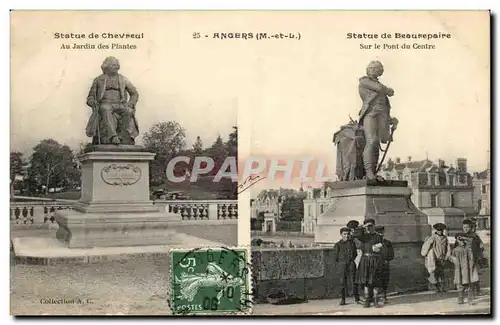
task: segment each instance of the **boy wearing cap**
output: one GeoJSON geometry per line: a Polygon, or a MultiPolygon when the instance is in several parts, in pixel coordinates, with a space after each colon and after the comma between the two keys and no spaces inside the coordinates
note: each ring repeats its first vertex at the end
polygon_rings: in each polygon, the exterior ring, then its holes
{"type": "Polygon", "coordinates": [[[444,292],[444,278],[445,264],[447,260],[450,260],[451,250],[447,236],[444,235],[444,230],[446,229],[446,225],[442,223],[438,223],[433,225],[435,232],[425,240],[421,250],[421,254],[425,259],[425,265],[429,275],[428,279],[430,288],[433,291],[440,292],[444,292]]]}
{"type": "MultiPolygon", "coordinates": [[[[471,220],[472,224],[472,228],[471,232],[477,239],[479,243],[479,250],[478,265],[479,269],[483,267],[485,262],[486,262],[484,256],[484,243],[476,232],[477,228],[477,225],[476,220],[471,220]]],[[[479,280],[478,282],[474,284],[474,295],[476,296],[480,296],[480,287],[479,280]]]]}
{"type": "Polygon", "coordinates": [[[384,305],[388,303],[387,295],[387,291],[390,278],[390,264],[389,266],[390,261],[394,259],[394,252],[393,245],[391,241],[384,238],[384,234],[385,228],[382,226],[375,227],[376,232],[382,236],[383,240],[382,244],[383,244],[381,251],[382,257],[384,261],[383,268],[382,285],[382,289],[384,305]]]}
{"type": "Polygon", "coordinates": [[[340,276],[341,298],[339,305],[346,305],[346,299],[348,283],[351,283],[353,287],[353,293],[356,303],[360,300],[357,286],[355,285],[356,267],[354,262],[357,255],[356,245],[351,237],[351,228],[344,227],[340,230],[341,240],[336,243],[334,247],[334,258],[340,270],[340,276]]]}
{"type": "Polygon", "coordinates": [[[458,304],[464,304],[464,293],[467,289],[468,297],[468,303],[473,305],[474,297],[474,290],[479,281],[478,264],[481,255],[480,246],[481,244],[477,236],[472,231],[472,221],[466,218],[463,222],[463,232],[456,235],[456,241],[452,256],[455,266],[455,270],[454,283],[456,284],[458,292],[458,304]]]}
{"type": "Polygon", "coordinates": [[[357,237],[361,244],[361,249],[362,253],[356,277],[358,285],[364,287],[364,297],[365,295],[364,307],[370,307],[371,296],[373,296],[374,307],[381,307],[378,300],[380,288],[382,287],[383,271],[384,260],[380,250],[383,246],[383,239],[381,235],[376,232],[374,228],[376,222],[372,219],[367,219],[363,222],[365,231],[357,237]]]}

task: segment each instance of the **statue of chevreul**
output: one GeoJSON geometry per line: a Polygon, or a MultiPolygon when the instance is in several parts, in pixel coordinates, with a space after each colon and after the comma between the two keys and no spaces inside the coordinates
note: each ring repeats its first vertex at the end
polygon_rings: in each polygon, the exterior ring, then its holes
{"type": "Polygon", "coordinates": [[[136,106],[139,96],[138,92],[134,85],[125,77],[118,73],[120,66],[119,60],[114,57],[107,57],[101,67],[103,73],[94,79],[86,101],[87,105],[92,108],[92,114],[87,124],[86,131],[87,136],[92,137],[94,145],[99,144],[111,144],[118,145],[122,144],[131,145],[135,145],[135,138],[139,135],[139,130],[137,120],[135,116],[136,106]]]}

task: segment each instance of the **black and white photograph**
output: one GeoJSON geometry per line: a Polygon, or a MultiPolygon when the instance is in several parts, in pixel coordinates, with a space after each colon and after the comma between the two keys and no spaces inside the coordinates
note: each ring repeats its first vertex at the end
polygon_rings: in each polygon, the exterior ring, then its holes
{"type": "Polygon", "coordinates": [[[484,10],[181,10],[10,10],[10,105],[9,110],[10,177],[9,181],[10,311],[11,316],[228,316],[232,317],[275,316],[492,316],[492,284],[492,174],[492,12],[484,10]]]}
{"type": "Polygon", "coordinates": [[[450,12],[397,11],[391,12],[321,12],[283,16],[283,21],[301,19],[303,46],[286,46],[262,63],[262,87],[268,95],[262,99],[251,114],[251,132],[250,156],[254,157],[255,185],[250,190],[252,260],[256,282],[254,315],[453,315],[470,314],[485,315],[491,313],[491,227],[490,102],[490,15],[488,11],[450,12]],[[326,31],[316,33],[314,38],[304,36],[306,28],[314,22],[326,31]]]}
{"type": "Polygon", "coordinates": [[[235,91],[232,96],[214,90],[225,88],[230,95],[234,71],[221,57],[202,56],[193,48],[191,32],[187,36],[173,27],[185,16],[160,12],[144,21],[148,13],[103,12],[61,12],[11,11],[11,135],[10,169],[11,315],[54,315],[169,314],[170,289],[169,252],[172,248],[191,249],[203,247],[234,247],[238,245],[237,179],[218,176],[223,167],[236,164],[238,135],[237,116],[238,97],[235,91]],[[155,24],[163,24],[168,33],[155,24]]]}

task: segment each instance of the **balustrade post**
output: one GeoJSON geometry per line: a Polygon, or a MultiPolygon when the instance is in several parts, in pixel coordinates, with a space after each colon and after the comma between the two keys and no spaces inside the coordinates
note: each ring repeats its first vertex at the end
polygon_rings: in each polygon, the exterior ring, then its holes
{"type": "Polygon", "coordinates": [[[210,202],[208,205],[208,216],[207,216],[209,220],[218,220],[218,202],[210,202]]]}
{"type": "Polygon", "coordinates": [[[33,211],[35,223],[40,224],[44,223],[44,206],[40,205],[37,205],[33,207],[33,211]]]}

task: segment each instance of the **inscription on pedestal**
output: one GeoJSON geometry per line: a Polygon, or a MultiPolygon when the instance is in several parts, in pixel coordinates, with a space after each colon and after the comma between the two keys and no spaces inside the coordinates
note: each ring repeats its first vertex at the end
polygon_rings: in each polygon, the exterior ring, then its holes
{"type": "Polygon", "coordinates": [[[396,213],[414,214],[411,211],[407,201],[405,198],[393,198],[389,197],[387,198],[373,198],[373,204],[375,208],[377,214],[396,213]]]}
{"type": "Polygon", "coordinates": [[[126,164],[122,165],[116,164],[112,164],[102,169],[101,176],[104,182],[110,185],[119,186],[128,185],[132,185],[138,182],[141,176],[141,169],[133,164],[126,164]]]}

